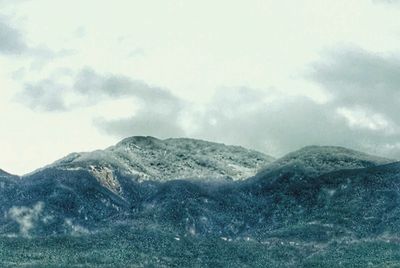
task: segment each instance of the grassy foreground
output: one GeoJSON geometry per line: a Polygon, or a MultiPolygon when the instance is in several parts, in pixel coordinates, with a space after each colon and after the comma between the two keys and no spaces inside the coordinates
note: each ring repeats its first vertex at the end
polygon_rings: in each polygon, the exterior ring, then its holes
{"type": "Polygon", "coordinates": [[[121,230],[117,232],[110,232],[80,236],[63,236],[40,238],[0,237],[0,267],[400,267],[400,242],[380,239],[358,241],[345,240],[325,243],[294,241],[273,238],[262,241],[256,241],[249,238],[232,240],[219,237],[179,237],[171,233],[161,232],[156,230],[132,231],[121,230]]]}

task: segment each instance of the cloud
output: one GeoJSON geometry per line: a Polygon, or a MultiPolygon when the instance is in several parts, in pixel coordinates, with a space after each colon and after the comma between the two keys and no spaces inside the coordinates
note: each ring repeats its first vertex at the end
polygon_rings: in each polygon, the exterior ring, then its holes
{"type": "Polygon", "coordinates": [[[274,98],[270,100],[271,95],[267,92],[257,91],[250,89],[228,90],[219,93],[220,97],[216,97],[212,103],[198,116],[197,121],[201,127],[192,134],[199,137],[234,144],[238,144],[267,152],[273,155],[280,155],[307,145],[315,144],[320,145],[338,145],[354,147],[356,143],[351,137],[358,136],[361,131],[352,131],[347,124],[345,119],[337,114],[333,106],[325,104],[319,104],[309,98],[300,96],[274,98]],[[222,96],[226,96],[225,100],[222,96]]]}
{"type": "Polygon", "coordinates": [[[203,138],[241,145],[265,151],[275,155],[279,155],[310,144],[325,145],[337,145],[393,157],[400,159],[400,115],[397,110],[400,105],[400,59],[393,55],[382,55],[354,48],[340,50],[329,53],[323,58],[311,66],[311,71],[306,77],[317,84],[331,97],[326,103],[318,103],[304,96],[274,96],[273,92],[267,90],[259,91],[252,89],[243,89],[219,91],[217,95],[196,118],[198,129],[191,134],[203,138]]]}
{"type": "Polygon", "coordinates": [[[307,78],[321,86],[331,97],[326,103],[318,103],[306,96],[285,96],[273,90],[258,90],[247,88],[220,89],[208,104],[196,105],[176,97],[168,91],[125,76],[110,74],[101,74],[89,68],[85,68],[72,77],[71,85],[61,85],[55,81],[40,81],[24,88],[25,103],[30,107],[50,111],[67,111],[79,106],[94,105],[107,100],[119,100],[134,97],[137,101],[135,111],[117,119],[112,120],[101,117],[95,118],[94,123],[101,131],[121,138],[134,135],[150,135],[160,137],[169,137],[186,136],[240,145],[264,151],[273,155],[278,156],[307,145],[337,145],[393,157],[400,158],[400,117],[398,110],[400,103],[400,60],[393,56],[380,55],[357,49],[334,51],[312,65],[307,78]],[[71,104],[66,101],[67,94],[76,94],[81,101],[71,104]]]}
{"type": "Polygon", "coordinates": [[[64,111],[67,109],[63,95],[63,91],[65,91],[65,86],[57,83],[51,80],[47,79],[48,80],[43,80],[35,84],[26,84],[23,91],[16,95],[16,99],[23,103],[33,110],[46,111],[64,111]]]}
{"type": "Polygon", "coordinates": [[[347,49],[331,53],[324,59],[312,66],[313,70],[309,76],[312,80],[317,83],[332,96],[331,101],[327,104],[346,120],[350,129],[349,134],[354,134],[348,138],[355,143],[361,143],[357,148],[365,150],[372,147],[380,153],[398,158],[400,157],[400,149],[398,143],[400,136],[400,115],[397,110],[400,105],[400,58],[394,55],[383,55],[358,49],[347,49]]]}
{"type": "Polygon", "coordinates": [[[135,96],[146,102],[154,102],[154,104],[162,105],[164,103],[174,102],[178,99],[166,90],[150,86],[145,83],[138,80],[134,80],[126,76],[110,74],[98,74],[93,69],[85,68],[77,74],[74,83],[73,90],[92,99],[97,101],[101,98],[107,97],[116,98],[130,96],[135,96]]]}
{"type": "Polygon", "coordinates": [[[73,222],[71,219],[68,218],[64,220],[64,227],[66,227],[73,236],[78,236],[90,234],[90,231],[82,226],[74,223],[73,222]]]}
{"type": "Polygon", "coordinates": [[[152,102],[148,102],[145,109],[141,110],[131,117],[112,121],[96,120],[96,126],[109,134],[121,137],[136,135],[151,135],[161,137],[174,137],[185,136],[240,145],[259,150],[278,156],[297,149],[307,145],[338,145],[365,151],[394,156],[399,152],[396,147],[390,152],[386,149],[389,145],[393,145],[400,136],[396,133],[388,135],[387,130],[390,126],[388,121],[384,121],[380,115],[366,113],[362,110],[345,109],[333,102],[321,104],[309,98],[301,96],[277,96],[275,92],[257,90],[248,88],[219,90],[211,102],[197,109],[189,103],[183,103],[179,109],[170,110],[165,107],[161,109],[153,108],[152,102]],[[184,119],[188,122],[189,127],[185,126],[184,119]]]}
{"type": "Polygon", "coordinates": [[[41,66],[47,61],[56,58],[67,56],[76,52],[72,50],[63,49],[58,51],[54,51],[43,45],[36,46],[32,46],[28,45],[22,33],[18,29],[11,25],[9,21],[4,17],[0,17],[0,54],[7,56],[22,56],[35,59],[37,66],[41,66]]]}
{"type": "Polygon", "coordinates": [[[28,50],[28,47],[23,38],[21,33],[15,28],[8,24],[4,18],[0,17],[0,52],[1,54],[10,55],[20,55],[24,53],[28,50]]]}
{"type": "Polygon", "coordinates": [[[337,107],[347,107],[360,110],[361,109],[370,114],[377,114],[386,120],[400,124],[400,115],[397,110],[400,104],[400,58],[392,55],[388,56],[370,53],[366,51],[353,49],[352,50],[338,51],[332,54],[324,60],[314,65],[311,76],[312,80],[318,83],[333,96],[333,101],[337,107]]]}
{"type": "Polygon", "coordinates": [[[119,100],[129,98],[133,98],[137,101],[131,104],[136,105],[135,114],[127,114],[121,118],[112,120],[101,117],[95,118],[94,122],[97,127],[106,133],[121,137],[130,136],[133,132],[136,135],[144,135],[149,134],[166,137],[180,136],[184,134],[179,122],[179,119],[186,103],[165,89],[151,86],[143,82],[120,75],[106,74],[100,74],[89,68],[84,68],[75,75],[72,76],[70,83],[63,83],[57,82],[57,78],[42,80],[35,83],[27,83],[24,88],[16,97],[17,100],[32,109],[40,111],[66,111],[81,107],[93,106],[106,101],[113,100],[119,100]],[[73,95],[73,100],[69,102],[68,97],[73,95]]]}
{"type": "Polygon", "coordinates": [[[115,98],[134,97],[138,100],[140,105],[134,115],[129,115],[125,118],[114,120],[107,120],[103,118],[97,118],[94,123],[106,133],[120,137],[131,136],[133,132],[136,135],[156,135],[160,137],[172,137],[184,135],[184,131],[180,125],[179,120],[184,109],[185,102],[164,89],[150,86],[140,81],[134,80],[127,77],[115,75],[100,75],[89,69],[85,69],[78,74],[74,87],[74,90],[88,97],[93,100],[98,100],[102,98],[115,98]]]}
{"type": "Polygon", "coordinates": [[[44,208],[44,203],[42,202],[38,202],[32,208],[21,206],[23,207],[14,206],[9,210],[7,215],[13,220],[15,221],[19,224],[20,230],[20,234],[24,236],[29,236],[29,232],[34,228],[41,215],[44,208]]]}

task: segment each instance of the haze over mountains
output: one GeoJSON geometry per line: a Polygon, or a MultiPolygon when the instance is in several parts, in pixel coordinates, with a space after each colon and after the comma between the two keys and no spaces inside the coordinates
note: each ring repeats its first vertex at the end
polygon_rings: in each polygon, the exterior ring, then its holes
{"type": "MultiPolygon", "coordinates": [[[[120,265],[130,260],[128,248],[133,244],[136,248],[135,254],[141,254],[139,259],[153,265],[166,266],[181,261],[184,266],[213,265],[206,260],[189,257],[208,247],[209,242],[222,251],[214,259],[226,258],[232,251],[246,251],[251,249],[254,259],[237,257],[232,260],[232,265],[249,266],[277,265],[294,266],[323,263],[330,258],[336,262],[338,252],[351,246],[355,251],[352,259],[342,259],[350,265],[354,265],[354,258],[372,246],[375,251],[361,263],[374,262],[378,260],[390,262],[398,261],[396,255],[387,254],[384,259],[379,259],[383,251],[388,252],[387,245],[397,250],[400,236],[400,164],[394,160],[373,156],[341,147],[309,146],[276,160],[262,153],[240,147],[189,139],[173,139],[161,140],[151,137],[131,137],[105,150],[88,153],[74,153],[48,166],[22,177],[13,176],[1,170],[0,175],[0,233],[6,244],[14,239],[39,238],[54,241],[62,237],[68,237],[76,243],[93,239],[96,245],[105,239],[110,239],[110,247],[120,248],[120,265]],[[288,252],[283,258],[268,257],[274,252],[288,252]],[[181,257],[177,252],[183,251],[190,255],[181,257]],[[133,243],[126,243],[126,237],[131,237],[133,243]],[[321,256],[327,256],[327,260],[321,260],[321,256]]],[[[108,261],[98,257],[94,263],[107,265],[108,261]]],[[[0,253],[12,261],[7,250],[0,253]]],[[[67,253],[57,261],[65,261],[67,253]]],[[[109,247],[105,246],[105,252],[111,252],[109,247]]]]}

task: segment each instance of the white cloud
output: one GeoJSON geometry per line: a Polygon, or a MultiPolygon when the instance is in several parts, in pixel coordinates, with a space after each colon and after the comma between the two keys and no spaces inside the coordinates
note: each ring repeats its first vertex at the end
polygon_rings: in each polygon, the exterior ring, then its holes
{"type": "Polygon", "coordinates": [[[375,131],[384,131],[388,134],[392,134],[394,131],[393,127],[393,123],[390,123],[383,115],[369,112],[363,109],[357,108],[353,109],[345,108],[338,108],[337,111],[339,114],[346,118],[350,126],[356,128],[364,128],[369,129],[375,131]]]}
{"type": "Polygon", "coordinates": [[[67,229],[68,228],[72,235],[76,236],[88,234],[90,233],[90,231],[82,226],[78,224],[72,223],[74,222],[70,219],[65,219],[64,221],[64,225],[67,229]]]}
{"type": "Polygon", "coordinates": [[[29,233],[35,226],[40,217],[44,207],[44,203],[42,202],[37,202],[32,208],[21,206],[22,207],[14,206],[8,211],[8,212],[7,216],[14,220],[19,224],[20,228],[20,234],[24,236],[29,236],[29,233]]]}

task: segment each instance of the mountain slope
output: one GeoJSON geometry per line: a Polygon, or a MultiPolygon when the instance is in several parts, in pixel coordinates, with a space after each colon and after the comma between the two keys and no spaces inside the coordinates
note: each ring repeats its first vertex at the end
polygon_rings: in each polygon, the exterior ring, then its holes
{"type": "Polygon", "coordinates": [[[349,237],[354,240],[363,237],[374,237],[388,235],[400,235],[400,229],[400,170],[400,162],[367,168],[339,170],[323,174],[317,177],[304,175],[300,178],[296,173],[290,172],[282,173],[272,179],[265,177],[262,184],[254,185],[247,189],[251,195],[270,200],[273,210],[269,212],[275,215],[275,220],[268,223],[269,227],[277,227],[289,230],[295,235],[293,227],[300,228],[297,235],[301,236],[301,232],[307,232],[311,225],[320,229],[326,239],[330,238],[349,237]]]}
{"type": "MultiPolygon", "coordinates": [[[[233,148],[214,148],[221,146],[210,143],[188,140],[171,140],[162,141],[150,138],[134,137],[106,150],[92,153],[72,155],[50,166],[15,181],[12,186],[0,189],[0,260],[16,260],[15,254],[10,245],[33,243],[25,237],[50,241],[41,245],[54,253],[54,244],[62,249],[63,261],[68,260],[69,254],[76,254],[95,263],[119,263],[121,255],[125,264],[132,261],[132,252],[136,252],[144,263],[172,265],[178,261],[187,266],[194,266],[197,261],[210,260],[209,265],[224,264],[231,254],[236,256],[233,266],[270,267],[335,266],[340,260],[349,267],[366,267],[369,263],[382,264],[384,260],[396,265],[400,264],[400,174],[400,163],[385,159],[338,147],[307,147],[277,160],[257,175],[247,180],[205,179],[172,179],[185,172],[173,170],[177,166],[194,163],[200,155],[211,156],[215,152],[212,166],[229,161],[242,164],[252,158],[239,147],[239,155],[232,156],[233,148]],[[151,163],[156,160],[166,162],[157,169],[165,171],[168,176],[140,179],[141,173],[137,173],[137,167],[140,159],[143,175],[152,174],[151,163]],[[89,243],[95,252],[96,258],[76,250],[77,244],[86,249],[89,243]],[[195,152],[184,161],[176,160],[179,152],[195,152]],[[65,253],[65,239],[71,242],[72,253],[65,253]],[[200,252],[208,252],[204,257],[196,258],[200,252]],[[178,161],[171,164],[167,161],[178,161]],[[211,260],[209,254],[214,254],[211,260]]],[[[188,165],[188,169],[207,178],[211,171],[202,166],[188,165]]],[[[36,243],[29,251],[38,251],[36,243]]]]}
{"type": "MultiPolygon", "coordinates": [[[[136,225],[149,225],[175,232],[180,235],[196,236],[213,234],[230,238],[251,237],[259,239],[269,239],[271,235],[281,237],[288,232],[299,239],[305,239],[305,232],[313,239],[330,239],[334,237],[320,233],[328,231],[337,236],[381,235],[385,232],[400,232],[392,223],[398,223],[400,200],[400,163],[383,165],[388,160],[337,147],[309,147],[290,154],[272,163],[267,172],[262,172],[250,180],[241,181],[217,180],[157,180],[138,180],[136,174],[127,169],[124,157],[137,160],[151,156],[141,166],[147,167],[149,162],[159,159],[167,163],[185,150],[195,156],[212,154],[207,151],[217,152],[219,164],[226,159],[238,163],[249,156],[232,156],[232,148],[228,148],[226,155],[221,154],[222,148],[215,149],[215,144],[189,140],[172,140],[162,141],[151,138],[140,138],[134,137],[104,151],[79,155],[62,160],[51,166],[25,177],[14,187],[8,187],[2,191],[2,208],[5,218],[0,220],[2,232],[41,235],[52,233],[86,232],[107,226],[111,228],[118,221],[136,225]]],[[[162,164],[163,169],[172,177],[174,165],[162,164]]],[[[202,165],[194,174],[207,174],[202,165]]],[[[182,163],[193,163],[196,158],[192,156],[182,163]]],[[[243,155],[243,149],[233,148],[243,155]]]]}
{"type": "Polygon", "coordinates": [[[6,172],[4,170],[0,169],[0,190],[10,186],[11,185],[17,182],[17,180],[19,177],[6,172]]]}
{"type": "Polygon", "coordinates": [[[1,169],[0,170],[0,177],[4,177],[2,178],[9,177],[15,177],[15,175],[13,175],[1,169]]]}
{"type": "Polygon", "coordinates": [[[123,140],[116,145],[105,150],[88,153],[72,154],[58,161],[51,165],[23,177],[19,183],[13,188],[4,189],[2,196],[4,200],[0,206],[6,216],[2,221],[14,224],[3,225],[3,232],[35,235],[67,232],[71,231],[71,225],[82,227],[81,230],[93,229],[110,217],[131,217],[133,212],[138,210],[146,200],[163,187],[161,182],[170,180],[185,179],[225,183],[234,179],[239,180],[255,174],[257,170],[270,162],[272,158],[258,152],[235,146],[230,146],[198,140],[184,139],[173,139],[161,140],[150,137],[134,137],[123,140]],[[28,230],[22,224],[24,217],[28,217],[30,221],[28,230]]]}
{"type": "MultiPolygon", "coordinates": [[[[381,199],[372,191],[392,192],[400,181],[399,170],[399,163],[375,166],[382,159],[368,156],[369,163],[364,155],[357,159],[352,152],[350,157],[342,154],[337,159],[332,156],[325,156],[331,162],[321,161],[322,167],[315,165],[318,161],[311,162],[313,169],[323,173],[319,175],[297,166],[287,165],[245,181],[229,182],[230,181],[175,180],[163,182],[153,181],[140,182],[117,172],[112,172],[119,186],[114,188],[102,181],[91,172],[83,169],[72,170],[60,169],[56,167],[50,168],[29,178],[25,187],[29,188],[29,199],[18,198],[23,204],[43,202],[46,206],[43,210],[43,215],[59,215],[47,223],[54,224],[54,228],[47,224],[41,230],[64,230],[57,227],[67,219],[73,219],[74,224],[88,229],[105,218],[122,219],[141,224],[148,224],[174,230],[181,235],[195,235],[218,234],[228,237],[249,237],[267,238],[270,233],[283,232],[292,225],[296,225],[302,233],[310,222],[322,222],[330,226],[334,220],[348,217],[351,224],[362,223],[359,228],[374,228],[374,222],[361,222],[357,217],[357,211],[364,211],[363,202],[371,206],[370,211],[379,211],[373,206],[393,207],[386,199],[382,206],[381,199]],[[338,169],[338,163],[343,163],[344,169],[328,172],[326,167],[327,163],[338,169]],[[347,215],[342,213],[349,205],[354,212],[347,215]],[[367,168],[359,167],[362,165],[372,166],[367,168]],[[346,188],[347,194],[341,194],[346,188]],[[342,159],[350,159],[349,163],[342,159]],[[349,170],[349,166],[357,167],[349,170]]],[[[338,224],[334,229],[344,230],[349,227],[338,224]]],[[[378,214],[370,217],[382,217],[378,214]]]]}
{"type": "Polygon", "coordinates": [[[257,181],[233,183],[216,186],[192,182],[174,181],[163,184],[144,204],[141,219],[149,218],[161,225],[172,225],[183,235],[199,235],[214,234],[233,239],[249,237],[256,240],[265,240],[276,238],[294,241],[306,241],[327,242],[344,239],[356,240],[365,238],[396,237],[400,236],[400,162],[380,166],[349,170],[349,169],[326,173],[317,177],[304,175],[300,179],[296,173],[287,172],[271,177],[263,178],[262,183],[257,181]]]}
{"type": "Polygon", "coordinates": [[[281,158],[276,160],[261,171],[260,174],[262,176],[267,173],[271,172],[275,172],[283,170],[300,170],[310,176],[316,176],[337,170],[351,169],[372,167],[395,162],[397,161],[394,160],[367,154],[357,151],[341,147],[331,146],[308,146],[294,152],[288,154],[281,158]]]}
{"type": "Polygon", "coordinates": [[[94,173],[105,176],[116,170],[123,174],[131,176],[137,176],[139,180],[155,180],[164,181],[176,179],[204,178],[226,178],[236,180],[244,179],[253,175],[260,169],[272,162],[273,158],[262,153],[237,146],[227,146],[227,145],[192,139],[171,139],[161,140],[151,137],[142,137],[138,136],[125,139],[116,145],[102,151],[98,151],[87,153],[74,153],[54,163],[52,167],[67,169],[77,169],[82,168],[91,170],[94,173]]]}

